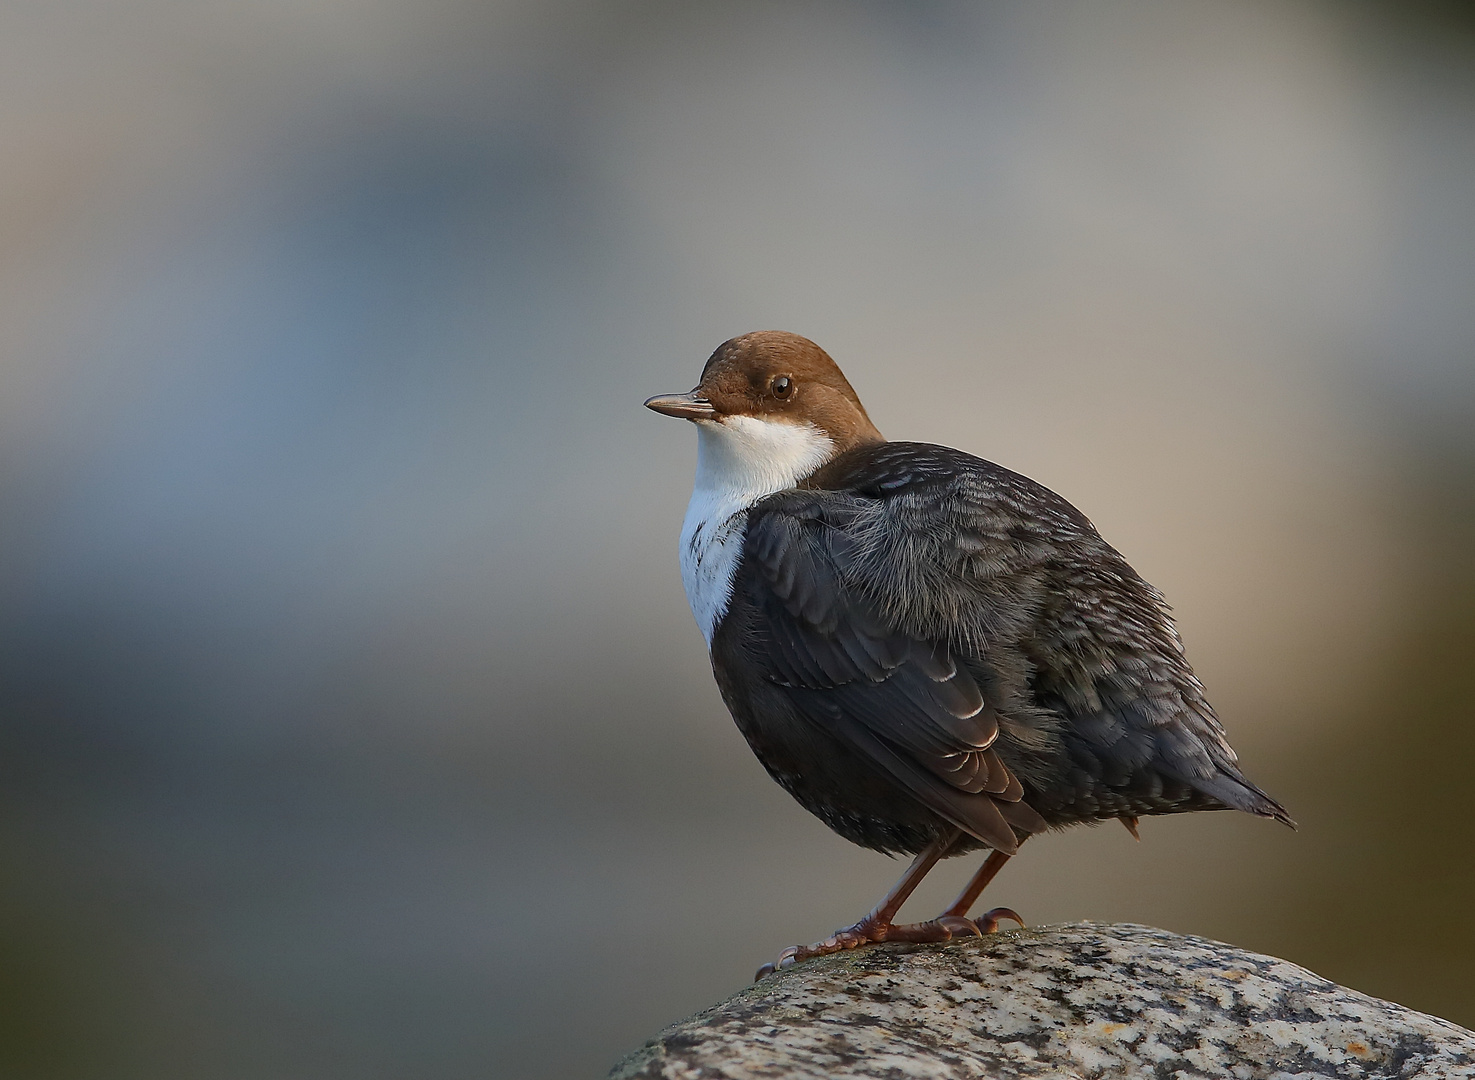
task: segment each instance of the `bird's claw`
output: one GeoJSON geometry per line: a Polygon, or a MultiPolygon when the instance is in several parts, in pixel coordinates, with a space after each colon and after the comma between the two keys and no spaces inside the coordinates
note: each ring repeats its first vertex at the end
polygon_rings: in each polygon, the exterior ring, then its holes
{"type": "Polygon", "coordinates": [[[790,946],[781,952],[775,961],[763,964],[757,970],[754,977],[754,982],[757,982],[779,970],[787,969],[795,964],[801,947],[797,946],[790,946]]]}
{"type": "Polygon", "coordinates": [[[998,929],[999,921],[1006,918],[1016,922],[1022,929],[1025,925],[1024,920],[1012,909],[1005,907],[1000,907],[989,910],[975,921],[980,932],[984,935],[995,933],[998,929]]]}
{"type": "Polygon", "coordinates": [[[961,937],[966,936],[981,937],[983,933],[974,921],[965,917],[948,915],[943,915],[936,918],[934,922],[948,930],[951,937],[961,937]]]}

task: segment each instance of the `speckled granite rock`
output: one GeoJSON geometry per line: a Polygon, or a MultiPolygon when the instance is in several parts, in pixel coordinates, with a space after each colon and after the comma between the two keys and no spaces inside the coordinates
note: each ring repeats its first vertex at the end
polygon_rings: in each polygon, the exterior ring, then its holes
{"type": "Polygon", "coordinates": [[[1090,1078],[1137,1077],[1275,1079],[1296,1077],[1395,1078],[1475,1077],[1475,1031],[1343,988],[1284,961],[1211,941],[1138,926],[1081,923],[1011,932],[939,946],[885,945],[811,961],[770,978],[669,1029],[614,1067],[612,1080],[795,1078],[1090,1078]]]}

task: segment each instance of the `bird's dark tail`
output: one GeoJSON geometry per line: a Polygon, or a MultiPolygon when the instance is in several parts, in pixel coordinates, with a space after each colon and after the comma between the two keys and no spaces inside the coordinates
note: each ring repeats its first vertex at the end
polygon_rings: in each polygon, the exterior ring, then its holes
{"type": "Polygon", "coordinates": [[[1298,826],[1283,806],[1235,769],[1226,769],[1221,766],[1220,771],[1214,776],[1207,779],[1195,777],[1190,781],[1199,790],[1220,800],[1230,807],[1259,816],[1272,818],[1295,830],[1298,826]]]}

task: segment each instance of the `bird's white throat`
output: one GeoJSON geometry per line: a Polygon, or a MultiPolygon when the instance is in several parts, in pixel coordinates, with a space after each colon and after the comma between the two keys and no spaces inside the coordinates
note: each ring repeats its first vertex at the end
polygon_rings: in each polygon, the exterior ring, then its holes
{"type": "Polygon", "coordinates": [[[835,452],[834,442],[815,425],[769,421],[747,416],[729,416],[720,421],[698,421],[698,454],[694,487],[681,533],[680,554],[683,581],[692,612],[710,647],[716,627],[730,603],[734,573],[741,555],[747,510],[761,498],[789,488],[824,464],[835,452]]]}

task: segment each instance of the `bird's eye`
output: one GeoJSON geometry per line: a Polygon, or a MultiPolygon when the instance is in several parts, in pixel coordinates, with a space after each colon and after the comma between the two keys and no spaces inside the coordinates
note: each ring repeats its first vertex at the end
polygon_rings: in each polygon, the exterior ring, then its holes
{"type": "Polygon", "coordinates": [[[779,376],[774,378],[771,384],[771,389],[774,396],[780,399],[786,399],[791,396],[793,389],[793,381],[787,376],[779,376]]]}

